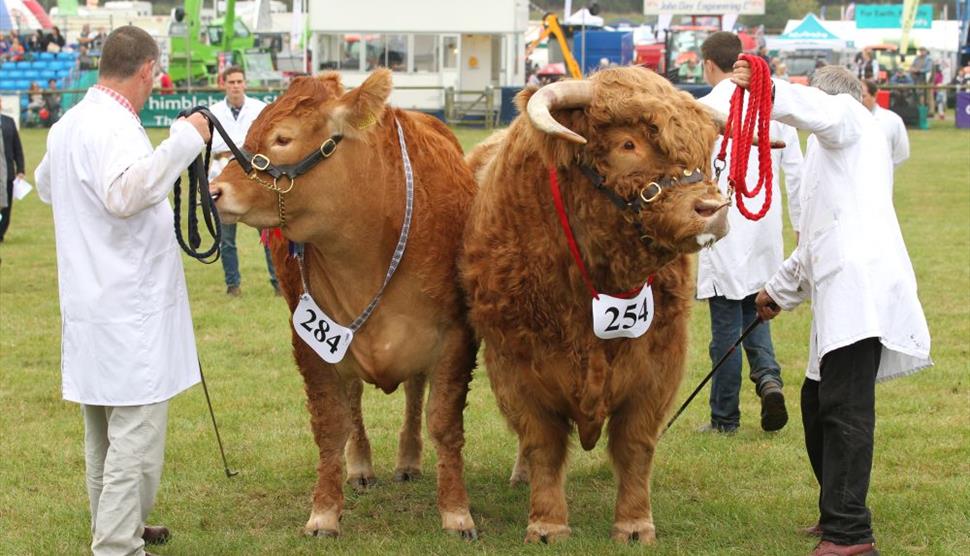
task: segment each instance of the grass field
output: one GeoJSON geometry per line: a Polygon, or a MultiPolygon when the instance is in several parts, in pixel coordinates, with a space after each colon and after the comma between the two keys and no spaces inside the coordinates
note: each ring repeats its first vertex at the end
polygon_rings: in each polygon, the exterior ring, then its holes
{"type": "MultiPolygon", "coordinates": [[[[616,490],[603,442],[590,453],[573,444],[567,486],[573,537],[555,546],[523,546],[528,511],[528,491],[507,486],[516,446],[495,405],[483,370],[476,371],[467,410],[466,478],[481,539],[470,544],[441,533],[434,498],[434,454],[427,441],[423,479],[403,486],[390,480],[403,408],[403,392],[388,397],[373,388],[365,391],[364,412],[381,484],[360,494],[348,487],[342,537],[336,540],[304,538],[300,531],[309,513],[311,488],[315,480],[316,450],[308,426],[302,382],[292,360],[286,304],[272,296],[255,230],[239,227],[243,297],[226,297],[221,267],[185,261],[198,345],[230,462],[241,474],[230,480],[224,475],[201,387],[176,397],[171,404],[165,474],[152,520],[173,528],[174,541],[154,551],[166,555],[277,554],[680,554],[796,555],[809,553],[814,541],[795,535],[794,528],[815,522],[817,490],[802,445],[798,398],[807,352],[808,306],[782,316],[773,323],[776,351],[783,368],[791,422],[781,433],[766,435],[758,426],[758,402],[751,386],[742,391],[742,426],[737,436],[707,436],[693,431],[708,418],[706,395],[701,395],[659,445],[652,485],[654,512],[660,542],[653,548],[615,546],[608,539],[616,490]]],[[[970,554],[970,133],[948,124],[928,131],[911,130],[912,158],[900,168],[895,188],[896,206],[917,276],[933,339],[934,369],[878,386],[876,448],[870,500],[877,539],[883,554],[970,554]]],[[[33,194],[15,205],[11,228],[0,254],[0,555],[84,554],[90,541],[83,466],[83,427],[78,406],[60,400],[59,317],[51,210],[33,194]]],[[[706,304],[697,303],[693,312],[688,375],[677,398],[678,404],[709,370],[706,304]]],[[[23,134],[31,176],[44,151],[44,131],[26,130],[23,134]]],[[[466,149],[484,137],[480,131],[459,132],[466,149]]]]}

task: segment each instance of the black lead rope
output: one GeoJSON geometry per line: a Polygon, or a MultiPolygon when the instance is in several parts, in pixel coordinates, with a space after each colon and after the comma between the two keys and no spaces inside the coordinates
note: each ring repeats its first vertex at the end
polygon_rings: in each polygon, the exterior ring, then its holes
{"type": "MultiPolygon", "coordinates": [[[[209,190],[208,173],[210,166],[212,144],[210,139],[205,149],[188,167],[187,202],[187,228],[188,240],[182,235],[181,220],[182,180],[181,175],[176,181],[173,188],[174,212],[174,225],[177,241],[186,254],[206,264],[214,263],[219,259],[220,253],[219,249],[221,240],[221,222],[209,190]],[[202,237],[199,228],[199,211],[201,213],[207,229],[213,240],[212,246],[201,252],[202,237]]],[[[207,120],[211,137],[216,131],[220,134],[237,160],[249,174],[252,170],[249,159],[245,157],[216,118],[206,107],[199,106],[178,113],[178,117],[187,117],[196,112],[201,113],[207,120]]]]}

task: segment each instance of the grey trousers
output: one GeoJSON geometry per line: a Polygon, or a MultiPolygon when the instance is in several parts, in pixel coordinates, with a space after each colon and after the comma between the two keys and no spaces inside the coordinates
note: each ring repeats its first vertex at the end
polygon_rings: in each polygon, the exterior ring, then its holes
{"type": "Polygon", "coordinates": [[[93,541],[90,549],[97,556],[124,556],[144,554],[144,543],[141,537],[145,521],[153,506],[162,471],[167,421],[168,401],[149,405],[117,407],[82,405],[85,427],[86,480],[90,504],[93,541]]]}

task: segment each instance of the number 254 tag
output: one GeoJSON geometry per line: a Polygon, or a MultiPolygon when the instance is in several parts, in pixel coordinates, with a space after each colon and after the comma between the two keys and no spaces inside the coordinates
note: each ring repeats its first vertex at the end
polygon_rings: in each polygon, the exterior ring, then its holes
{"type": "Polygon", "coordinates": [[[301,297],[292,319],[294,328],[300,338],[307,344],[327,363],[336,364],[343,359],[353,338],[353,331],[336,323],[322,311],[308,294],[304,293],[301,297]]]}
{"type": "Polygon", "coordinates": [[[633,298],[623,299],[600,293],[598,298],[592,300],[593,325],[595,335],[602,339],[627,338],[637,338],[643,335],[649,328],[654,315],[654,306],[652,288],[646,283],[639,293],[633,298]]]}

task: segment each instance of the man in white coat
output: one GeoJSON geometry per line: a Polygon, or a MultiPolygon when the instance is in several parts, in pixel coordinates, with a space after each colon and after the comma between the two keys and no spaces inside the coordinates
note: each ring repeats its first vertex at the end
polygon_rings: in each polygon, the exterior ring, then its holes
{"type": "MultiPolygon", "coordinates": [[[[251,125],[266,106],[263,101],[246,96],[246,83],[244,70],[237,66],[230,66],[223,71],[223,82],[227,97],[209,107],[210,111],[217,118],[236,146],[242,147],[251,125]]],[[[236,241],[237,225],[223,223],[220,247],[221,260],[224,272],[228,295],[236,297],[241,294],[241,279],[236,241]]],[[[220,133],[215,133],[212,143],[212,155],[220,164],[213,164],[211,173],[218,174],[225,166],[231,156],[230,149],[220,133]]],[[[268,247],[264,245],[264,253],[271,284],[276,294],[280,295],[277,278],[268,247]]]]}
{"type": "Polygon", "coordinates": [[[201,380],[181,256],[172,230],[173,212],[167,200],[177,177],[200,152],[209,135],[207,123],[199,114],[173,124],[170,137],[153,150],[137,114],[150,95],[159,56],[157,44],[149,34],[137,27],[121,26],[110,34],[103,45],[97,84],[50,129],[46,153],[35,174],[39,197],[53,206],[62,326],[61,370],[63,399],[81,404],[85,425],[85,460],[93,539],[91,548],[95,555],[144,554],[144,542],[165,542],[169,534],[166,528],[143,526],[154,503],[163,464],[168,400],[201,380]]]}
{"type": "MultiPolygon", "coordinates": [[[[811,299],[813,316],[806,379],[802,386],[801,409],[808,457],[820,487],[818,524],[806,531],[822,536],[814,556],[876,554],[870,514],[866,503],[872,463],[876,381],[917,371],[931,365],[929,331],[917,293],[916,281],[892,202],[893,167],[889,147],[875,118],[861,103],[862,83],[844,68],[829,65],[816,71],[809,87],[776,81],[772,118],[810,132],[801,182],[801,239],[795,251],[757,295],[758,314],[768,320],[811,299]]],[[[737,61],[733,79],[738,86],[748,87],[751,76],[747,62],[737,61]]]]}
{"type": "MultiPolygon", "coordinates": [[[[759,221],[748,220],[734,205],[729,210],[730,233],[712,246],[699,252],[697,275],[697,298],[709,302],[711,325],[710,358],[715,363],[730,350],[748,324],[756,319],[755,296],[783,261],[782,213],[780,168],[784,169],[789,205],[789,218],[797,234],[799,209],[797,189],[802,156],[796,129],[777,122],[770,122],[770,137],[785,141],[786,147],[772,152],[773,180],[772,203],[766,215],[759,221]]],[[[749,376],[761,400],[761,428],[767,431],[777,431],[784,427],[788,419],[779,364],[775,358],[769,324],[764,323],[753,330],[743,343],[749,366],[749,376]]],[[[736,87],[730,80],[733,65],[742,51],[741,41],[733,32],[717,32],[709,36],[701,46],[705,79],[714,89],[699,101],[727,114],[736,87]]],[[[740,425],[740,393],[742,381],[742,355],[736,349],[712,377],[710,396],[711,420],[701,431],[734,432],[740,425]]],[[[757,184],[759,169],[757,149],[753,149],[750,155],[746,180],[749,185],[757,184]]],[[[717,184],[724,195],[728,193],[728,172],[724,169],[717,184]]],[[[756,211],[764,203],[765,193],[761,193],[746,204],[756,211]]],[[[719,139],[714,150],[715,158],[724,139],[719,139]]],[[[728,154],[725,169],[731,165],[728,154]]]]}
{"type": "Polygon", "coordinates": [[[864,80],[861,99],[864,106],[872,112],[883,131],[891,150],[893,165],[897,167],[910,157],[910,149],[908,137],[904,122],[900,116],[894,112],[883,108],[876,103],[875,96],[878,90],[876,83],[870,80],[864,80]]]}

